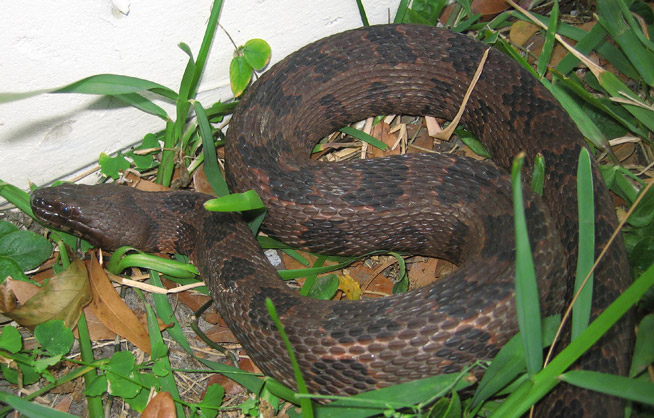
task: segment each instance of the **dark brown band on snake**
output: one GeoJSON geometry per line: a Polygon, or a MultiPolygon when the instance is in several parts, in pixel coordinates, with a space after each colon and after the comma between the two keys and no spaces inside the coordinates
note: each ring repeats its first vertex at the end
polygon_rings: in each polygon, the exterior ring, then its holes
{"type": "MultiPolygon", "coordinates": [[[[64,186],[36,191],[31,202],[35,213],[46,222],[78,233],[106,250],[129,244],[147,251],[176,251],[189,254],[210,288],[222,316],[254,361],[266,373],[293,387],[295,381],[285,348],[267,313],[264,300],[271,297],[282,319],[311,392],[344,396],[440,373],[456,372],[477,359],[491,359],[517,328],[514,303],[514,236],[510,180],[506,172],[514,155],[524,150],[529,164],[538,152],[545,156],[546,178],[543,200],[525,189],[527,222],[538,276],[543,315],[561,312],[563,301],[571,298],[570,273],[575,271],[577,247],[576,164],[584,140],[568,116],[543,85],[497,50],[492,49],[462,118],[462,124],[484,142],[496,165],[448,155],[423,154],[325,164],[308,158],[318,139],[349,123],[379,114],[429,115],[451,119],[457,111],[486,46],[461,35],[425,26],[383,25],[341,33],[306,46],[267,71],[246,93],[230,123],[226,149],[226,177],[233,192],[256,189],[269,208],[263,231],[293,246],[328,254],[355,255],[382,249],[446,258],[460,265],[451,276],[424,288],[386,298],[353,302],[316,301],[301,297],[281,282],[239,214],[210,214],[201,208],[207,196],[190,192],[146,193],[118,186],[64,186]]],[[[623,243],[617,239],[595,273],[594,316],[627,286],[630,276],[623,243]]],[[[538,411],[545,416],[616,416],[620,403],[604,395],[596,399],[581,391],[564,389],[538,411]]],[[[626,321],[620,322],[582,362],[585,367],[624,375],[630,339],[626,321]]],[[[608,192],[595,165],[596,247],[601,250],[617,223],[608,192]]]]}

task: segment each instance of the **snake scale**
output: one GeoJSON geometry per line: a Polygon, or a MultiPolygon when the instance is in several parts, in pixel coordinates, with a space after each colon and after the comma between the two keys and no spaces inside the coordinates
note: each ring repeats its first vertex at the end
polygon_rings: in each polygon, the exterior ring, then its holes
{"type": "MultiPolygon", "coordinates": [[[[576,163],[584,140],[572,121],[543,85],[502,53],[492,48],[460,122],[483,142],[493,157],[491,164],[451,155],[417,154],[333,163],[314,161],[308,157],[317,140],[351,122],[382,114],[430,115],[452,120],[487,46],[462,35],[419,25],[380,25],[341,33],[312,43],[270,68],[246,93],[231,120],[226,143],[226,178],[233,193],[256,189],[269,209],[262,230],[289,245],[323,254],[358,255],[381,249],[445,258],[460,267],[446,279],[423,288],[389,297],[352,302],[318,301],[302,297],[282,283],[239,214],[209,213],[201,208],[207,196],[191,192],[146,193],[115,185],[81,186],[66,185],[37,190],[31,199],[35,214],[48,224],[73,231],[106,250],[129,244],[144,250],[187,253],[198,267],[229,327],[261,370],[293,387],[295,381],[286,350],[265,308],[265,298],[272,299],[285,326],[310,391],[321,394],[348,395],[432,375],[457,372],[477,359],[491,359],[517,329],[514,300],[514,242],[511,188],[507,171],[516,153],[526,152],[528,167],[538,152],[545,156],[546,182],[542,200],[525,188],[527,222],[538,276],[542,311],[546,315],[557,313],[571,296],[570,273],[575,271],[577,246],[576,163]]],[[[621,402],[607,396],[599,397],[563,386],[537,409],[542,416],[617,416],[621,402]]],[[[631,279],[624,247],[619,239],[613,243],[596,272],[593,315],[611,302],[631,279]]],[[[620,321],[581,362],[583,367],[624,375],[630,340],[627,321],[620,321]]],[[[610,197],[594,163],[596,226],[597,251],[605,245],[617,222],[610,197]]]]}

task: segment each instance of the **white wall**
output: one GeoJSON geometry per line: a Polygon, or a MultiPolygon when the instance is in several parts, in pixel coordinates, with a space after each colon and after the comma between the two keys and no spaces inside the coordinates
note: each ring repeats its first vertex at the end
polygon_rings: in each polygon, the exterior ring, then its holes
{"type": "MultiPolygon", "coordinates": [[[[20,92],[62,86],[93,74],[112,73],[129,75],[154,81],[177,90],[188,57],[176,46],[180,42],[186,42],[197,56],[212,0],[39,0],[3,2],[0,18],[0,92],[20,92]],[[118,9],[130,8],[126,15],[118,9]]],[[[164,125],[160,119],[126,107],[110,98],[73,94],[49,94],[0,105],[0,179],[26,189],[29,180],[40,185],[65,176],[97,161],[100,152],[111,153],[139,141],[146,133],[159,131],[164,125]]],[[[239,45],[252,38],[263,38],[272,46],[272,61],[276,62],[299,47],[326,35],[361,26],[355,0],[225,0],[219,22],[239,45]]],[[[234,49],[225,33],[218,28],[200,89],[199,99],[206,105],[231,98],[228,77],[228,67],[234,49]]],[[[369,0],[364,2],[370,23],[387,23],[394,15],[399,0],[369,0]]],[[[165,105],[169,114],[174,115],[172,105],[165,105]]]]}

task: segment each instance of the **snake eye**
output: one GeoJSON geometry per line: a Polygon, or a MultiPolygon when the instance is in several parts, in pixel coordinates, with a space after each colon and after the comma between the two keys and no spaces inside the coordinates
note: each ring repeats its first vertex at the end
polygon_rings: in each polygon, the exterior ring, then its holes
{"type": "Polygon", "coordinates": [[[72,214],[73,210],[71,206],[67,206],[67,205],[63,207],[62,206],[61,212],[59,213],[61,213],[63,217],[67,218],[72,214]]]}

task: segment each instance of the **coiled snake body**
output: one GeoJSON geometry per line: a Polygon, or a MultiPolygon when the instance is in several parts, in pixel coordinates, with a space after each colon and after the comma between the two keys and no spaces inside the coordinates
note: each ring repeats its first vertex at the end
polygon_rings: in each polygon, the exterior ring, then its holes
{"type": "MultiPolygon", "coordinates": [[[[361,254],[380,249],[442,257],[460,265],[450,277],[424,288],[386,298],[353,302],[316,301],[300,297],[281,282],[239,214],[209,214],[200,206],[208,197],[191,192],[145,193],[118,186],[64,186],[36,191],[31,201],[36,214],[48,223],[74,231],[107,250],[129,244],[147,251],[177,251],[189,254],[210,288],[222,316],[255,362],[264,372],[294,387],[294,377],[284,346],[267,313],[263,300],[271,298],[280,314],[311,392],[346,395],[441,373],[456,372],[476,359],[490,359],[516,330],[514,299],[514,242],[511,188],[506,171],[517,152],[525,151],[529,163],[538,152],[545,156],[546,180],[543,201],[527,191],[526,213],[544,315],[560,312],[564,299],[570,300],[569,273],[575,271],[577,237],[576,162],[583,143],[578,130],[548,91],[534,78],[496,50],[491,50],[482,74],[465,109],[462,124],[481,139],[493,156],[494,166],[448,155],[424,154],[326,164],[308,158],[317,139],[351,122],[379,114],[431,115],[451,119],[457,111],[486,46],[464,36],[426,26],[384,25],[344,32],[306,46],[269,69],[246,93],[231,121],[226,149],[226,176],[232,191],[257,190],[269,208],[263,230],[288,244],[324,254],[361,254]]],[[[608,304],[630,280],[623,245],[617,241],[595,273],[595,312],[608,304]]],[[[629,344],[624,322],[604,337],[595,353],[587,356],[592,367],[613,373],[626,373],[621,354],[629,344]]],[[[578,391],[564,391],[572,397],[551,404],[550,415],[612,416],[619,404],[605,405],[578,391]]],[[[602,249],[616,224],[610,197],[595,168],[596,246],[602,249]]]]}

